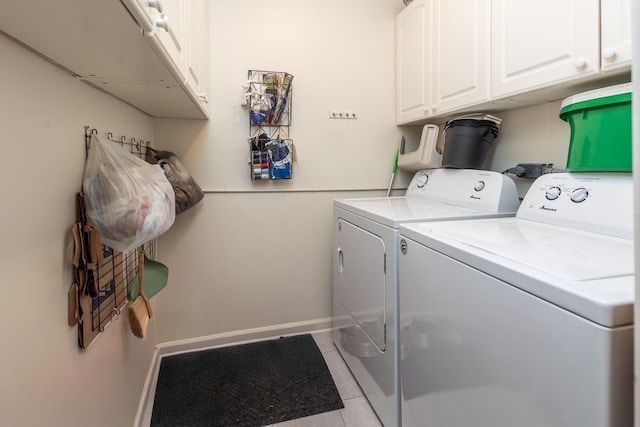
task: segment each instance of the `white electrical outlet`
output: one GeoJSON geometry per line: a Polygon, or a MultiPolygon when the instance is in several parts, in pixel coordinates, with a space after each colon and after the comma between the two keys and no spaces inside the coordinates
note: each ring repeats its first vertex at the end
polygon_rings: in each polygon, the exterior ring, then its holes
{"type": "Polygon", "coordinates": [[[329,113],[329,118],[332,119],[357,119],[358,115],[356,111],[348,110],[330,110],[329,113]]]}

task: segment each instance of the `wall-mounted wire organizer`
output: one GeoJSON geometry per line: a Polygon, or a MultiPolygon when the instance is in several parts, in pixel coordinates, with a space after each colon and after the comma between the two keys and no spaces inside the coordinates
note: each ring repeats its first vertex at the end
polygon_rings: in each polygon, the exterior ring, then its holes
{"type": "Polygon", "coordinates": [[[248,80],[247,97],[249,108],[249,117],[250,135],[248,139],[250,155],[251,180],[267,180],[288,179],[292,178],[293,142],[289,134],[291,123],[292,91],[293,75],[283,72],[256,70],[248,70],[248,80]]]}
{"type": "MultiPolygon", "coordinates": [[[[131,298],[131,289],[137,279],[138,259],[136,250],[126,253],[122,253],[100,243],[99,231],[87,224],[84,209],[84,196],[79,192],[77,200],[77,221],[74,225],[73,230],[75,244],[74,263],[74,282],[69,291],[69,325],[78,325],[78,344],[82,350],[86,350],[121,313],[131,298]]],[[[116,139],[110,131],[106,135],[107,140],[128,148],[129,152],[145,160],[147,147],[151,145],[149,141],[130,139],[123,137],[116,139]]],[[[143,245],[147,258],[156,259],[156,241],[152,240],[143,245]]],[[[98,135],[97,130],[85,126],[85,146],[87,153],[90,147],[91,135],[98,135]]]]}

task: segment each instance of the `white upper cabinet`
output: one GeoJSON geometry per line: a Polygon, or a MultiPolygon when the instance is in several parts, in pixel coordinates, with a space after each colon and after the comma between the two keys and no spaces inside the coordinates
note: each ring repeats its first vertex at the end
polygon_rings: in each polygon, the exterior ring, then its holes
{"type": "Polygon", "coordinates": [[[172,69],[173,73],[183,86],[185,91],[204,109],[208,101],[208,82],[209,58],[208,7],[207,0],[122,0],[130,9],[142,28],[147,34],[152,45],[166,61],[172,69]],[[144,30],[149,25],[149,29],[144,30]]]}
{"type": "Polygon", "coordinates": [[[151,45],[165,61],[178,81],[184,82],[187,69],[186,49],[187,39],[187,0],[122,0],[123,4],[127,7],[139,25],[151,45]]]}
{"type": "Polygon", "coordinates": [[[157,27],[168,27],[169,20],[166,16],[163,0],[121,0],[131,12],[145,33],[153,33],[157,27]]]}
{"type": "Polygon", "coordinates": [[[187,67],[186,50],[185,46],[187,42],[186,22],[187,18],[187,0],[158,0],[157,4],[162,4],[163,11],[162,16],[156,23],[157,29],[155,33],[159,40],[161,48],[165,50],[166,54],[173,63],[179,76],[180,80],[185,80],[187,67]]]}
{"type": "Polygon", "coordinates": [[[55,1],[23,0],[2,0],[0,19],[0,30],[18,40],[24,45],[59,64],[81,78],[100,78],[117,80],[144,81],[153,84],[177,85],[172,75],[148,44],[146,39],[140,34],[139,28],[119,1],[85,0],[59,0],[55,1]]]}
{"type": "Polygon", "coordinates": [[[414,0],[396,17],[396,123],[401,124],[427,117],[431,115],[430,108],[432,101],[431,73],[429,68],[432,62],[433,18],[433,0],[414,0]]]}
{"type": "Polygon", "coordinates": [[[631,38],[632,34],[631,23],[631,0],[601,0],[601,68],[605,72],[616,70],[629,70],[631,66],[632,55],[631,38]]]}
{"type": "Polygon", "coordinates": [[[499,98],[578,79],[598,73],[600,57],[599,42],[600,13],[599,0],[492,0],[492,87],[491,91],[494,98],[499,98]]]}
{"type": "Polygon", "coordinates": [[[208,102],[209,78],[209,63],[208,0],[189,0],[187,12],[187,32],[188,36],[187,66],[186,81],[189,88],[193,91],[200,101],[206,103],[208,102]]]}
{"type": "Polygon", "coordinates": [[[194,82],[205,81],[209,61],[208,40],[208,17],[205,0],[121,0],[138,24],[148,43],[152,47],[176,80],[181,91],[190,102],[171,96],[170,90],[150,96],[146,96],[126,82],[118,90],[139,99],[138,103],[151,109],[160,104],[168,108],[172,107],[179,112],[169,115],[158,115],[158,117],[189,118],[192,114],[184,114],[189,107],[193,108],[194,104],[198,111],[196,116],[201,115],[205,118],[209,116],[208,101],[204,88],[194,86],[194,82]],[[195,73],[202,72],[202,76],[195,73]]]}
{"type": "Polygon", "coordinates": [[[490,91],[490,24],[490,0],[435,0],[434,15],[434,26],[435,32],[433,49],[432,76],[434,85],[431,109],[433,114],[441,114],[489,100],[490,91]]]}
{"type": "Polygon", "coordinates": [[[398,16],[396,21],[397,85],[397,123],[402,124],[442,114],[487,100],[489,95],[489,39],[490,35],[489,22],[490,17],[489,0],[462,0],[455,2],[444,0],[414,0],[398,16]]]}
{"type": "MultiPolygon", "coordinates": [[[[27,0],[2,0],[0,19],[0,30],[86,83],[112,95],[154,117],[205,119],[209,117],[208,107],[188,87],[186,80],[188,65],[186,60],[187,32],[186,0],[165,0],[161,3],[155,0],[61,0],[53,1],[27,0]],[[169,32],[163,29],[168,21],[169,32]]],[[[208,51],[201,50],[199,55],[204,63],[208,63],[208,51]]]]}

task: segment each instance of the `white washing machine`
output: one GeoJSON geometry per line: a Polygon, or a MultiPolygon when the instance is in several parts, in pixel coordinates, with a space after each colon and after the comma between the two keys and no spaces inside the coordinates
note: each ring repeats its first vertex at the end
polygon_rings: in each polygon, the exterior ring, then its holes
{"type": "Polygon", "coordinates": [[[535,181],[523,200],[515,218],[400,225],[399,272],[401,327],[405,348],[401,363],[403,425],[407,427],[502,427],[629,427],[633,426],[633,322],[634,286],[632,179],[631,174],[562,174],[544,175],[535,181]]]}
{"type": "Polygon", "coordinates": [[[378,416],[386,427],[400,426],[399,364],[397,264],[398,252],[398,228],[400,224],[415,221],[434,221],[515,215],[519,202],[515,185],[511,178],[496,172],[475,170],[433,169],[416,172],[404,197],[334,200],[334,241],[333,278],[334,342],[378,416]]]}

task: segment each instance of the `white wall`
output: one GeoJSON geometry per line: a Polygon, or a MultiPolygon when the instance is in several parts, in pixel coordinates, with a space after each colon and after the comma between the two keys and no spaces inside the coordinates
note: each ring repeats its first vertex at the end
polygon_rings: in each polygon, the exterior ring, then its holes
{"type": "Polygon", "coordinates": [[[71,226],[75,219],[75,193],[80,189],[84,163],[84,124],[136,138],[151,139],[153,122],[146,116],[86,85],[0,35],[0,135],[3,163],[0,173],[0,193],[3,199],[0,226],[0,272],[2,276],[3,306],[0,312],[0,426],[126,426],[132,424],[153,350],[153,321],[150,330],[151,337],[144,341],[133,338],[124,317],[113,323],[93,346],[83,353],[78,350],[76,328],[67,326],[67,291],[72,281],[71,258],[72,253],[71,226]]]}
{"type": "MultiPolygon", "coordinates": [[[[311,4],[305,1],[277,0],[266,7],[258,0],[210,3],[212,68],[210,76],[212,117],[211,121],[156,120],[155,146],[177,152],[207,194],[201,204],[177,217],[174,227],[160,239],[160,258],[171,268],[168,287],[156,297],[159,343],[297,322],[322,321],[331,316],[332,202],[334,198],[384,196],[402,130],[395,126],[395,16],[403,7],[402,2],[393,0],[382,2],[331,0],[311,4]],[[280,182],[257,182],[249,180],[247,111],[240,106],[241,86],[246,80],[248,68],[291,72],[294,76],[292,137],[298,151],[292,180],[280,182]],[[328,109],[358,110],[360,119],[339,121],[328,119],[328,109]],[[352,189],[374,189],[353,193],[352,189]]],[[[564,168],[569,133],[568,126],[558,118],[558,102],[498,114],[505,119],[503,131],[487,164],[492,170],[503,170],[520,162],[552,162],[564,168]]],[[[405,187],[411,175],[402,171],[396,178],[396,186],[405,187]]],[[[523,195],[530,182],[524,180],[520,185],[523,195]]]]}
{"type": "MultiPolygon", "coordinates": [[[[561,100],[534,106],[494,113],[503,120],[499,137],[495,140],[485,166],[489,169],[501,172],[520,163],[552,163],[554,168],[565,169],[570,137],[570,129],[569,124],[559,118],[561,100]]],[[[520,197],[524,197],[533,180],[518,178],[512,175],[516,183],[520,197]]]]}
{"type": "Polygon", "coordinates": [[[160,239],[160,258],[170,266],[170,279],[167,289],[157,297],[159,342],[164,342],[240,330],[325,318],[331,316],[331,206],[333,198],[354,195],[342,189],[378,189],[370,194],[381,195],[388,184],[400,132],[394,125],[395,17],[404,5],[396,1],[377,2],[374,8],[368,0],[311,2],[305,1],[276,0],[267,4],[257,0],[210,3],[211,44],[211,98],[212,116],[211,122],[157,120],[155,145],[178,153],[207,194],[202,204],[178,217],[174,228],[160,239]],[[297,152],[292,181],[258,182],[249,180],[248,151],[248,112],[239,104],[248,69],[284,71],[294,74],[291,133],[297,152]],[[329,109],[357,110],[358,120],[329,120],[329,109]]]}

